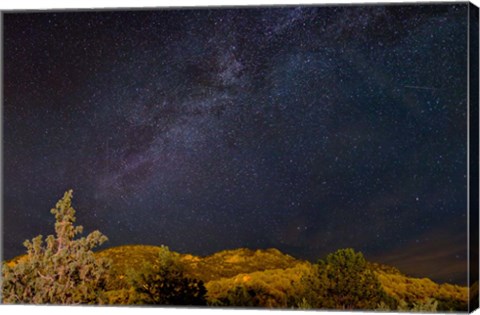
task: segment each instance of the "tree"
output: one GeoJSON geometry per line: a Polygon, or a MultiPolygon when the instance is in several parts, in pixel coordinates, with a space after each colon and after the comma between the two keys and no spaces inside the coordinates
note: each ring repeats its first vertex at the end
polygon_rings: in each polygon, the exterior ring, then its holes
{"type": "Polygon", "coordinates": [[[383,301],[389,303],[391,302],[388,298],[374,272],[367,267],[367,263],[362,253],[357,253],[352,249],[341,249],[334,253],[327,256],[325,260],[321,260],[318,262],[316,274],[314,278],[308,278],[303,281],[308,284],[314,294],[307,296],[307,302],[315,308],[356,309],[375,309],[379,303],[383,301]]]}
{"type": "Polygon", "coordinates": [[[50,235],[43,241],[41,235],[24,242],[28,253],[13,264],[3,264],[2,273],[2,294],[4,303],[62,304],[96,304],[102,302],[102,291],[108,268],[107,261],[95,257],[92,249],[106,241],[107,237],[98,231],[94,231],[86,237],[74,238],[83,231],[83,226],[74,226],[75,219],[75,211],[71,204],[73,190],[68,190],[51,211],[56,220],[55,227],[55,235],[50,235]]]}
{"type": "Polygon", "coordinates": [[[205,287],[202,281],[190,278],[185,275],[182,267],[177,256],[173,253],[165,246],[161,246],[159,252],[158,258],[154,264],[144,266],[143,271],[139,273],[139,277],[133,281],[133,285],[142,296],[141,303],[149,304],[170,305],[206,305],[205,295],[206,291],[205,287]]]}
{"type": "Polygon", "coordinates": [[[320,308],[329,307],[330,303],[326,303],[329,298],[327,292],[328,280],[325,273],[320,268],[319,264],[313,264],[308,272],[304,272],[301,278],[300,284],[298,289],[299,293],[295,298],[296,302],[295,305],[299,308],[303,308],[316,309],[320,308]]]}
{"type": "Polygon", "coordinates": [[[226,306],[249,307],[286,308],[287,304],[287,298],[285,294],[259,279],[252,279],[248,281],[240,283],[236,283],[231,287],[220,295],[212,306],[226,306]]]}

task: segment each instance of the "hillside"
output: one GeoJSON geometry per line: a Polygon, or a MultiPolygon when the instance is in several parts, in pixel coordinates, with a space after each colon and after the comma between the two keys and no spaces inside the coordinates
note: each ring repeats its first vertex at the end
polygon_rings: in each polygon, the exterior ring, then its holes
{"type": "MultiPolygon", "coordinates": [[[[209,256],[203,257],[172,252],[177,259],[183,271],[188,277],[200,280],[204,283],[207,291],[207,300],[210,305],[226,305],[238,287],[246,288],[247,292],[254,290],[269,293],[251,305],[284,308],[299,302],[293,298],[306,294],[302,278],[306,278],[313,273],[314,265],[306,261],[299,260],[276,249],[254,250],[242,248],[238,249],[221,251],[209,256]]],[[[468,292],[466,287],[448,284],[438,284],[427,278],[420,279],[406,276],[394,267],[369,262],[367,266],[377,276],[383,290],[399,309],[411,309],[417,307],[422,310],[422,305],[434,299],[438,310],[465,310],[468,292]]],[[[130,284],[132,278],[142,270],[142,266],[158,264],[158,254],[160,247],[139,245],[129,245],[106,249],[97,253],[99,257],[111,259],[111,278],[109,284],[114,296],[119,294],[123,297],[131,289],[130,284]]],[[[248,299],[246,306],[250,306],[248,299]]],[[[260,298],[258,294],[254,298],[260,298]]]]}
{"type": "Polygon", "coordinates": [[[427,278],[422,279],[409,277],[394,267],[367,261],[362,253],[350,248],[339,249],[314,263],[297,259],[274,248],[253,250],[244,248],[221,251],[205,257],[171,251],[167,246],[126,245],[93,252],[93,248],[104,243],[107,239],[100,231],[94,231],[86,237],[76,238],[83,228],[73,226],[75,212],[71,205],[72,192],[70,189],[51,211],[56,217],[55,236],[49,235],[44,241],[41,235],[25,242],[26,254],[2,263],[1,292],[2,302],[12,304],[45,304],[146,305],[246,307],[292,309],[365,310],[402,311],[467,311],[468,288],[449,284],[438,284],[427,278]]]}
{"type": "MultiPolygon", "coordinates": [[[[284,269],[292,267],[303,262],[281,252],[276,249],[254,250],[242,248],[238,249],[221,251],[209,256],[203,257],[173,252],[179,259],[186,273],[191,277],[207,282],[224,278],[230,278],[239,274],[263,271],[271,269],[284,269]]],[[[120,274],[126,274],[131,269],[144,264],[153,264],[157,258],[159,247],[142,245],[126,245],[106,249],[97,253],[98,256],[110,259],[112,270],[120,274]]]]}
{"type": "Polygon", "coordinates": [[[216,280],[223,278],[230,278],[243,273],[248,273],[268,270],[273,269],[286,269],[302,262],[288,255],[282,253],[276,249],[253,250],[241,248],[234,250],[225,250],[203,258],[190,255],[181,255],[181,262],[185,264],[185,268],[188,274],[195,278],[200,279],[205,282],[216,280]]]}
{"type": "MultiPolygon", "coordinates": [[[[253,250],[245,248],[226,250],[203,257],[169,251],[170,255],[175,258],[176,263],[187,278],[196,279],[205,285],[206,293],[206,302],[211,306],[252,306],[286,308],[294,307],[309,308],[309,305],[301,305],[302,297],[312,294],[305,286],[305,280],[314,278],[316,265],[306,261],[297,259],[274,248],[253,250]]],[[[427,278],[415,278],[407,276],[394,267],[367,261],[367,268],[374,273],[387,297],[386,301],[390,301],[399,310],[414,310],[425,311],[425,305],[434,301],[436,309],[444,311],[465,311],[467,306],[468,288],[450,284],[438,284],[427,278]]],[[[161,247],[142,245],[126,245],[105,249],[94,254],[98,257],[106,259],[110,266],[106,287],[106,304],[138,304],[139,297],[134,288],[134,282],[148,272],[150,266],[158,266],[161,247]]],[[[12,266],[26,259],[26,256],[19,256],[5,263],[12,266]]],[[[380,305],[378,309],[391,309],[391,306],[380,305]]]]}

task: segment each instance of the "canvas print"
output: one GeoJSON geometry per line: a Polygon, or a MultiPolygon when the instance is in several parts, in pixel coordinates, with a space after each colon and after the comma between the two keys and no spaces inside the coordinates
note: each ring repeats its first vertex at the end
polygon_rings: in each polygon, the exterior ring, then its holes
{"type": "Polygon", "coordinates": [[[351,310],[425,312],[472,312],[478,305],[478,8],[467,2],[446,3],[321,5],[21,11],[2,11],[3,84],[2,113],[2,254],[1,303],[6,304],[67,304],[318,310],[351,310]]]}

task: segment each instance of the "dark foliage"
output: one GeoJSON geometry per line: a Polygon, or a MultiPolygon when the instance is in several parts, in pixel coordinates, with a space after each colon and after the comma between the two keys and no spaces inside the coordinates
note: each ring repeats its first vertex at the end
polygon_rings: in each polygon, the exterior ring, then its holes
{"type": "Polygon", "coordinates": [[[162,246],[159,251],[158,260],[152,265],[145,266],[138,279],[134,281],[134,287],[141,297],[141,303],[149,304],[170,305],[206,305],[205,295],[206,291],[205,287],[202,281],[190,278],[185,275],[183,269],[174,253],[170,252],[167,247],[162,246]]]}
{"type": "Polygon", "coordinates": [[[379,303],[384,302],[390,304],[394,302],[388,298],[374,272],[367,267],[367,263],[362,253],[356,252],[352,249],[343,249],[331,254],[329,254],[325,260],[320,260],[313,275],[303,280],[307,288],[306,292],[310,292],[306,298],[308,303],[314,308],[345,309],[375,309],[379,303]]]}

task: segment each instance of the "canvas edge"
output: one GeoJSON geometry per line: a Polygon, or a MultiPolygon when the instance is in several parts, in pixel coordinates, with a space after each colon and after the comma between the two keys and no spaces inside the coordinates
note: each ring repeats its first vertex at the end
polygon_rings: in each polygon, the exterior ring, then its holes
{"type": "MultiPolygon", "coordinates": [[[[3,186],[3,169],[4,171],[3,162],[3,107],[4,85],[3,74],[4,70],[3,57],[4,30],[4,12],[0,10],[0,140],[1,138],[0,145],[0,262],[3,262],[3,241],[4,237],[3,220],[3,212],[4,208],[3,203],[3,197],[4,193],[3,186]]],[[[3,282],[2,276],[3,272],[0,272],[0,305],[3,300],[2,292],[3,282]]],[[[2,268],[1,264],[0,268],[2,268]]]]}
{"type": "Polygon", "coordinates": [[[469,288],[468,307],[469,313],[479,308],[479,8],[472,3],[469,3],[468,10],[468,110],[468,161],[468,209],[468,238],[469,242],[468,247],[468,284],[469,288]]]}

